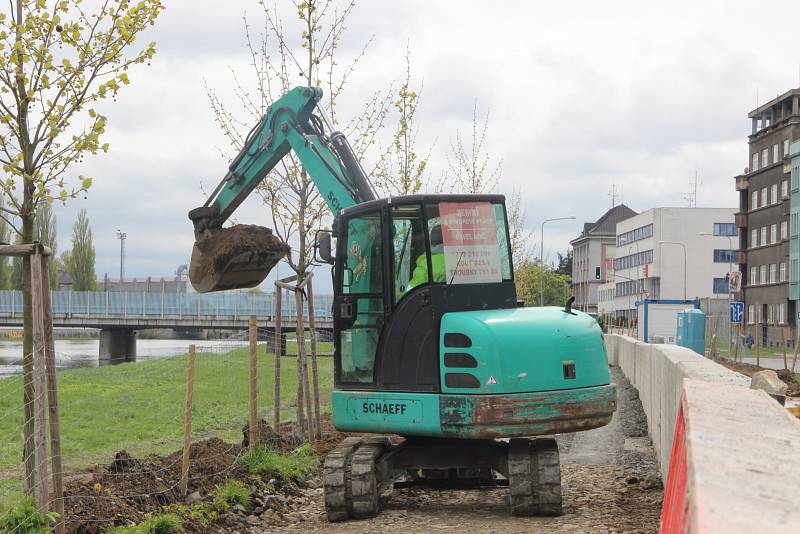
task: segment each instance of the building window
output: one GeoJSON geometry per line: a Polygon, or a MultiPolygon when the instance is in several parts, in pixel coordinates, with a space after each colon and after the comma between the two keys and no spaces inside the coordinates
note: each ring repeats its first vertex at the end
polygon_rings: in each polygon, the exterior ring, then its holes
{"type": "Polygon", "coordinates": [[[757,152],[753,154],[752,155],[752,170],[753,172],[758,170],[758,153],[757,152]]]}
{"type": "Polygon", "coordinates": [[[760,232],[760,242],[761,246],[765,246],[768,244],[767,237],[767,227],[761,227],[760,232]]]}
{"type": "Polygon", "coordinates": [[[768,305],[767,306],[767,323],[770,324],[774,324],[774,307],[772,304],[768,305]]]}
{"type": "Polygon", "coordinates": [[[777,223],[770,225],[770,243],[776,243],[778,239],[777,238],[777,223]]]}
{"type": "Polygon", "coordinates": [[[758,192],[759,191],[755,190],[752,193],[751,206],[751,210],[754,210],[758,208],[758,192]]]}
{"type": "Polygon", "coordinates": [[[773,155],[772,153],[773,163],[774,163],[778,162],[779,158],[779,145],[777,144],[772,145],[772,149],[773,155]]]}
{"type": "Polygon", "coordinates": [[[788,225],[787,221],[782,221],[780,224],[780,238],[783,240],[788,239],[788,225]]]}
{"type": "Polygon", "coordinates": [[[714,223],[713,235],[718,236],[736,236],[737,234],[736,228],[734,223],[714,223]]]}
{"type": "Polygon", "coordinates": [[[784,157],[789,155],[790,143],[789,139],[785,139],[783,142],[783,153],[784,157]]]}
{"type": "Polygon", "coordinates": [[[778,323],[783,325],[786,321],[785,309],[785,305],[784,303],[780,303],[779,305],[778,303],[778,323]]]}
{"type": "Polygon", "coordinates": [[[653,225],[651,224],[617,235],[617,246],[622,246],[629,243],[652,237],[653,233],[653,225]]]}
{"type": "Polygon", "coordinates": [[[777,265],[775,264],[770,264],[769,267],[769,284],[773,284],[777,282],[777,265]]]}
{"type": "Polygon", "coordinates": [[[786,282],[787,280],[787,266],[786,262],[782,262],[780,263],[779,272],[779,277],[780,282],[786,282]]]}
{"type": "Polygon", "coordinates": [[[769,205],[768,189],[767,187],[763,187],[760,194],[761,200],[761,207],[765,207],[769,205]]]}
{"type": "Polygon", "coordinates": [[[756,248],[758,245],[758,230],[756,229],[752,229],[751,232],[751,239],[750,248],[756,248]]]}
{"type": "Polygon", "coordinates": [[[728,294],[728,280],[725,278],[713,278],[713,294],[728,294]]]}
{"type": "Polygon", "coordinates": [[[752,286],[757,285],[758,281],[757,280],[757,268],[755,267],[750,267],[750,285],[752,286]]]}
{"type": "Polygon", "coordinates": [[[755,306],[751,303],[748,307],[748,324],[754,324],[755,322],[755,306]]]}
{"type": "Polygon", "coordinates": [[[781,184],[781,198],[785,198],[789,196],[788,189],[788,180],[783,180],[781,184]]]}
{"type": "Polygon", "coordinates": [[[736,250],[720,249],[715,249],[713,252],[713,262],[718,263],[732,263],[736,261],[736,250]]]}
{"type": "Polygon", "coordinates": [[[761,153],[761,168],[768,166],[768,149],[763,149],[761,153]]]}
{"type": "Polygon", "coordinates": [[[759,283],[762,284],[766,284],[767,282],[767,265],[761,265],[759,268],[759,283]]]}
{"type": "Polygon", "coordinates": [[[773,204],[777,204],[779,200],[777,195],[778,191],[778,185],[776,184],[772,184],[771,187],[771,194],[772,202],[773,204]]]}

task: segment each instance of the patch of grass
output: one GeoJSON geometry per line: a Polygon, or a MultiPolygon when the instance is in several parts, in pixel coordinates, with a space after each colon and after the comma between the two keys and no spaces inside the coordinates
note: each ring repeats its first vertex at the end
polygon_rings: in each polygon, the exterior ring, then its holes
{"type": "MultiPolygon", "coordinates": [[[[187,357],[178,357],[91,368],[66,370],[58,373],[64,466],[75,469],[108,462],[116,451],[123,449],[134,455],[171,452],[181,447],[187,357]]],[[[194,383],[193,441],[212,436],[237,441],[241,438],[241,427],[247,422],[248,410],[249,353],[245,347],[223,354],[201,353],[196,358],[194,383]]],[[[17,469],[21,455],[22,383],[20,376],[0,381],[0,444],[0,470],[17,469]]],[[[263,344],[259,349],[259,406],[262,413],[272,413],[274,383],[274,355],[265,353],[263,344]]],[[[284,420],[290,420],[296,413],[293,405],[296,386],[296,358],[281,358],[282,413],[284,420]]],[[[332,380],[332,358],[319,358],[321,397],[325,411],[329,403],[332,380]]]]}
{"type": "Polygon", "coordinates": [[[287,453],[275,450],[262,446],[258,446],[244,454],[240,459],[240,463],[246,466],[252,473],[264,476],[270,476],[286,480],[287,479],[305,480],[317,466],[319,459],[309,444],[304,444],[293,452],[287,453]]]}
{"type": "Polygon", "coordinates": [[[252,495],[250,490],[241,482],[234,480],[230,480],[215,489],[212,495],[213,499],[213,508],[219,511],[225,511],[232,507],[239,505],[248,510],[252,508],[252,495]]]}
{"type": "Polygon", "coordinates": [[[164,511],[178,516],[184,520],[189,520],[200,524],[206,526],[215,521],[219,516],[220,511],[214,508],[212,503],[199,502],[191,505],[181,504],[169,505],[164,507],[164,511]]]}
{"type": "Polygon", "coordinates": [[[0,532],[13,532],[21,534],[49,534],[53,532],[52,528],[60,517],[59,515],[53,512],[47,513],[41,513],[37,511],[32,497],[29,496],[24,498],[15,506],[0,517],[0,532]]]}
{"type": "Polygon", "coordinates": [[[175,515],[167,513],[149,517],[136,526],[130,526],[116,527],[105,530],[103,534],[179,534],[184,532],[181,519],[175,515]]]}

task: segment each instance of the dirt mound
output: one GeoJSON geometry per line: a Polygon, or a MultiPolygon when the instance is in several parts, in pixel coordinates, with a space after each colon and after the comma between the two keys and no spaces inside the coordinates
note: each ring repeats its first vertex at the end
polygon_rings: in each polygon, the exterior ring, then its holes
{"type": "MultiPolygon", "coordinates": [[[[769,369],[752,364],[741,362],[735,362],[726,358],[716,358],[715,361],[729,369],[751,377],[754,373],[769,369]]],[[[786,396],[800,396],[800,385],[795,376],[790,370],[785,369],[775,370],[777,375],[787,386],[786,396]]]]}
{"type": "Polygon", "coordinates": [[[279,261],[290,252],[290,247],[267,228],[255,225],[236,225],[231,227],[209,230],[205,237],[195,243],[189,267],[189,277],[196,290],[202,293],[229,289],[253,287],[259,284],[279,261]]]}
{"type": "Polygon", "coordinates": [[[124,499],[113,494],[109,494],[102,488],[98,491],[97,486],[90,483],[79,483],[77,484],[68,484],[66,488],[65,507],[65,524],[66,532],[72,534],[97,534],[112,527],[137,523],[143,518],[143,513],[124,499]]]}

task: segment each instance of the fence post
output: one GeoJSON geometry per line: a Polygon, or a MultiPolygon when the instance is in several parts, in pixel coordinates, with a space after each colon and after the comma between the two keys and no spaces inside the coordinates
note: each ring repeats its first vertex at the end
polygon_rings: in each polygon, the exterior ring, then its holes
{"type": "Polygon", "coordinates": [[[193,379],[195,359],[195,344],[189,345],[187,375],[187,382],[184,421],[184,433],[182,457],[181,474],[180,485],[181,493],[184,497],[188,492],[188,483],[190,456],[191,436],[192,409],[193,379]]]}
{"type": "Polygon", "coordinates": [[[47,476],[47,425],[45,413],[45,350],[42,284],[42,267],[41,254],[37,252],[29,256],[31,272],[31,281],[34,354],[34,401],[36,424],[35,463],[36,468],[34,493],[37,511],[46,513],[49,495],[47,476]]]}
{"type": "Polygon", "coordinates": [[[281,378],[281,356],[282,350],[281,311],[282,288],[276,284],[275,289],[275,298],[274,321],[275,325],[274,332],[275,373],[274,406],[274,428],[277,433],[279,431],[281,404],[280,386],[281,378]]]}
{"type": "Polygon", "coordinates": [[[315,323],[315,315],[313,293],[313,273],[308,273],[306,280],[306,288],[308,312],[308,319],[310,336],[313,386],[314,402],[314,412],[317,436],[321,438],[321,423],[319,393],[319,389],[317,355],[317,345],[315,323]]]}
{"type": "Polygon", "coordinates": [[[257,319],[255,315],[251,315],[249,321],[250,366],[250,411],[249,418],[250,422],[249,427],[249,445],[251,449],[255,447],[259,439],[258,432],[258,422],[257,401],[258,397],[257,376],[257,319]]]}

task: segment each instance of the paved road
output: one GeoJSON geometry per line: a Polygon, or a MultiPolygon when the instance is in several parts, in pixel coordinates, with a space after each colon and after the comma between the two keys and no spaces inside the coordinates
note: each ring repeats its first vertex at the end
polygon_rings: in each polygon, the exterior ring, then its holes
{"type": "MultiPolygon", "coordinates": [[[[784,365],[783,358],[782,357],[778,358],[760,358],[759,365],[764,368],[776,370],[784,369],[784,365]]],[[[757,359],[755,358],[747,357],[742,359],[744,363],[756,365],[757,359]]],[[[788,361],[788,365],[791,367],[792,354],[787,356],[788,361]]],[[[800,368],[800,361],[797,367],[800,368]]]]}

